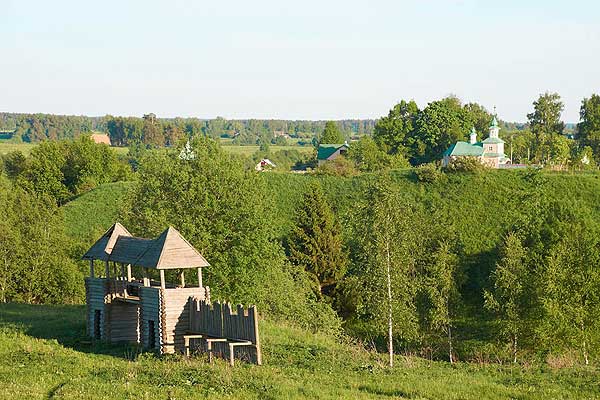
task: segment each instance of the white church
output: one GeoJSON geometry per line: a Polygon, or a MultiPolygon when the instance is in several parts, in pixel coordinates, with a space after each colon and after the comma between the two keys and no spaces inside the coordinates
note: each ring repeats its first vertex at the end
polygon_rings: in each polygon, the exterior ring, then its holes
{"type": "Polygon", "coordinates": [[[477,140],[477,134],[474,128],[471,130],[469,142],[459,141],[452,145],[444,153],[441,166],[446,167],[455,160],[462,157],[474,157],[480,160],[481,163],[493,168],[502,168],[507,165],[511,164],[511,160],[505,156],[504,149],[504,141],[499,138],[499,126],[495,114],[489,126],[489,137],[479,143],[477,140]]]}

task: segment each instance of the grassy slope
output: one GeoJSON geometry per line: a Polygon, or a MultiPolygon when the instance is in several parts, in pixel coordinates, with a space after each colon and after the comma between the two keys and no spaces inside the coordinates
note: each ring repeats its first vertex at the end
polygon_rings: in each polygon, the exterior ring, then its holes
{"type": "Polygon", "coordinates": [[[84,306],[38,306],[3,304],[0,308],[0,398],[55,399],[95,398],[100,399],[195,399],[199,398],[230,399],[360,399],[375,398],[448,399],[497,399],[516,398],[523,399],[598,398],[600,394],[598,371],[592,368],[560,371],[460,364],[453,367],[446,363],[430,362],[421,359],[397,357],[397,366],[391,371],[384,368],[382,357],[348,344],[341,344],[330,338],[263,321],[261,327],[265,365],[260,367],[239,363],[232,369],[220,361],[210,366],[200,357],[186,360],[177,356],[160,358],[147,353],[141,354],[135,348],[91,343],[84,336],[84,306]]]}
{"type": "Polygon", "coordinates": [[[121,205],[131,183],[125,182],[119,182],[102,185],[76,198],[62,207],[68,235],[78,241],[82,241],[86,242],[97,238],[116,221],[121,205]]]}

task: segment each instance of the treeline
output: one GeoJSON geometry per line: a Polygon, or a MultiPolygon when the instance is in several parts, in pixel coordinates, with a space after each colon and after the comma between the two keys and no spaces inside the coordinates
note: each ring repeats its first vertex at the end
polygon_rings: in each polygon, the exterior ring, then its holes
{"type": "Polygon", "coordinates": [[[92,131],[101,131],[105,130],[105,124],[104,117],[71,116],[47,114],[32,114],[0,113],[0,131],[12,132],[13,141],[36,142],[48,140],[72,139],[83,133],[88,133],[92,131]]]}
{"type": "MultiPolygon", "coordinates": [[[[109,115],[101,117],[72,116],[45,114],[28,114],[0,113],[0,131],[15,132],[12,136],[15,141],[36,142],[45,140],[72,139],[83,133],[98,131],[107,133],[111,138],[112,143],[119,146],[142,144],[159,147],[171,145],[184,136],[192,137],[198,134],[213,138],[227,137],[233,138],[235,144],[254,144],[265,142],[285,144],[288,137],[303,139],[310,145],[313,137],[318,137],[323,129],[326,121],[260,120],[255,119],[241,120],[228,120],[220,117],[215,119],[181,118],[157,118],[152,112],[141,117],[122,117],[109,115]]],[[[372,133],[376,120],[342,120],[336,122],[347,137],[372,133]]]]}

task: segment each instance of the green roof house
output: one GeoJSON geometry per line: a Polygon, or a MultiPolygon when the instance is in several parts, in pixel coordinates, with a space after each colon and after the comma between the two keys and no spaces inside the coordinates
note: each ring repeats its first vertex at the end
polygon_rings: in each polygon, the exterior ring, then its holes
{"type": "Polygon", "coordinates": [[[319,166],[328,161],[333,160],[339,156],[344,154],[348,151],[349,147],[347,142],[343,144],[320,144],[318,148],[317,155],[317,160],[319,166]]]}
{"type": "Polygon", "coordinates": [[[459,141],[449,147],[443,155],[442,165],[445,167],[458,158],[463,157],[475,157],[479,159],[481,163],[494,168],[499,168],[512,162],[504,155],[504,141],[498,137],[500,127],[495,115],[490,123],[489,132],[489,137],[479,143],[477,140],[477,134],[474,128],[471,130],[469,142],[459,141]]]}

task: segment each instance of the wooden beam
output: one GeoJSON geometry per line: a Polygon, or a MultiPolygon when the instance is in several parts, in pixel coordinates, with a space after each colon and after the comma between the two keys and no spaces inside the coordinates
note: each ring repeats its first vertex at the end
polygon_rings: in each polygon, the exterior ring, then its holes
{"type": "Polygon", "coordinates": [[[182,269],[180,273],[180,275],[181,287],[184,288],[185,286],[185,278],[184,271],[186,270],[182,269]]]}
{"type": "Polygon", "coordinates": [[[143,280],[144,286],[148,287],[150,284],[148,277],[148,270],[147,268],[143,268],[144,273],[143,280]]]}
{"type": "Polygon", "coordinates": [[[165,279],[165,275],[164,270],[161,269],[160,272],[160,284],[161,289],[165,289],[166,287],[165,279]]]}
{"type": "Polygon", "coordinates": [[[132,271],[131,264],[128,264],[126,268],[127,268],[127,281],[130,282],[133,280],[132,275],[132,271]]]}
{"type": "Polygon", "coordinates": [[[90,277],[93,278],[95,277],[94,265],[94,261],[92,258],[90,261],[90,277]]]}
{"type": "Polygon", "coordinates": [[[198,279],[198,283],[200,288],[204,287],[203,286],[202,273],[202,268],[200,267],[197,268],[198,279]]]}
{"type": "Polygon", "coordinates": [[[109,262],[107,259],[105,262],[105,277],[108,279],[110,276],[109,262]]]}

